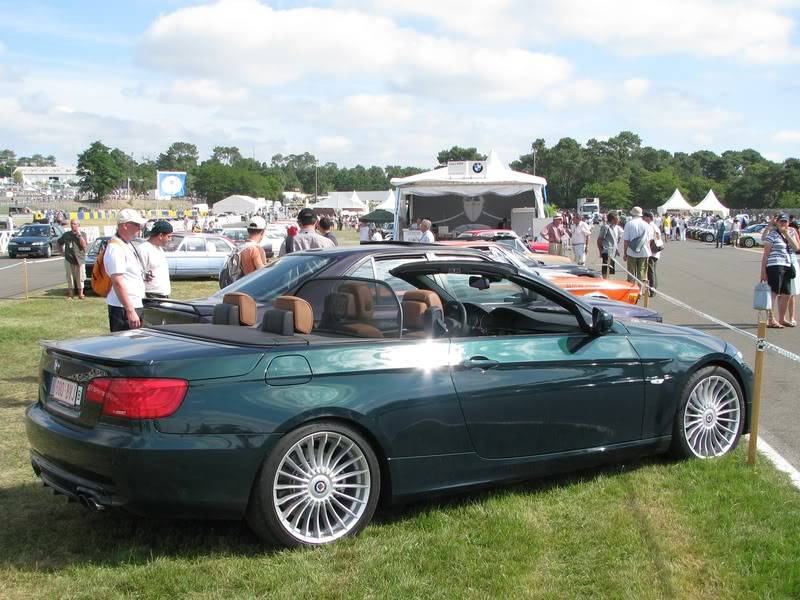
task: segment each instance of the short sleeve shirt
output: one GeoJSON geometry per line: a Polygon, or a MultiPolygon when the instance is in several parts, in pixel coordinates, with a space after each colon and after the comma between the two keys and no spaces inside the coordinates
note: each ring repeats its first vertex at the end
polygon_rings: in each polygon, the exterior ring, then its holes
{"type": "Polygon", "coordinates": [[[82,249],[81,247],[79,238],[83,238],[84,244],[86,240],[84,232],[77,235],[70,230],[62,234],[58,241],[59,244],[63,246],[65,259],[69,262],[75,264],[81,264],[85,263],[86,254],[85,245],[82,249]]]}
{"type": "Polygon", "coordinates": [[[652,237],[650,228],[646,222],[640,217],[636,217],[631,219],[625,224],[623,236],[623,240],[628,242],[627,256],[638,258],[650,257],[649,240],[652,237]],[[645,235],[641,249],[638,252],[634,250],[632,242],[642,235],[645,235]]]}
{"type": "MultiPolygon", "coordinates": [[[[143,306],[142,300],[145,295],[145,286],[141,263],[131,244],[126,243],[115,235],[108,243],[104,255],[104,266],[108,275],[123,274],[123,284],[133,308],[139,308],[143,306]]],[[[115,291],[113,286],[107,298],[108,305],[119,307],[123,306],[115,291]]]]}
{"type": "Polygon", "coordinates": [[[147,241],[139,246],[138,250],[145,273],[149,271],[152,273],[152,279],[145,282],[145,286],[146,292],[165,295],[170,295],[171,291],[171,287],[169,275],[169,267],[166,255],[163,249],[154,245],[147,241]]]}
{"type": "Polygon", "coordinates": [[[769,254],[766,266],[790,266],[790,261],[789,250],[786,242],[779,232],[775,228],[771,228],[768,234],[763,237],[763,242],[771,244],[771,250],[769,254]]]}

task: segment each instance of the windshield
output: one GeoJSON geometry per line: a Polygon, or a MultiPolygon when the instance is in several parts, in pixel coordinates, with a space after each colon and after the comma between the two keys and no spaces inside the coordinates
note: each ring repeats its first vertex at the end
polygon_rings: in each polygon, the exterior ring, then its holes
{"type": "Polygon", "coordinates": [[[32,226],[28,225],[23,227],[19,232],[19,236],[36,237],[48,237],[50,234],[50,226],[32,226]]]}
{"type": "Polygon", "coordinates": [[[243,292],[253,297],[257,303],[269,304],[277,297],[284,294],[321,271],[335,259],[318,255],[288,255],[281,258],[271,266],[254,272],[240,279],[229,286],[215,293],[211,297],[221,300],[224,295],[229,292],[243,292]]]}
{"type": "Polygon", "coordinates": [[[100,250],[107,244],[109,238],[103,237],[94,240],[91,244],[88,249],[87,254],[99,254],[100,250]]]}

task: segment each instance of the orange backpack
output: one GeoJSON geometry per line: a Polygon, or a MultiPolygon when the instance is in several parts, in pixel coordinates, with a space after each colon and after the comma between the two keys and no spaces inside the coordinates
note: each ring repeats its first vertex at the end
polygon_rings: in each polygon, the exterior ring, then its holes
{"type": "Polygon", "coordinates": [[[99,296],[106,297],[110,292],[112,288],[112,281],[105,268],[104,263],[105,252],[109,244],[114,242],[113,237],[100,251],[92,268],[91,285],[93,291],[99,296]]]}

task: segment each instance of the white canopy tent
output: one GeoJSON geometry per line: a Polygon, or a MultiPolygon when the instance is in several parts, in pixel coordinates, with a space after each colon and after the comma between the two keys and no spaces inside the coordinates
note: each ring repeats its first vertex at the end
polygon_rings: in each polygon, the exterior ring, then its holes
{"type": "Polygon", "coordinates": [[[457,161],[433,170],[402,178],[393,178],[390,182],[395,188],[395,206],[387,209],[395,213],[395,230],[406,225],[400,221],[405,218],[428,217],[441,228],[445,225],[449,229],[470,224],[495,226],[500,219],[510,219],[511,209],[521,207],[535,207],[537,218],[544,218],[545,188],[546,182],[545,178],[511,170],[501,159],[495,150],[491,150],[485,161],[457,161]],[[428,198],[424,209],[414,204],[428,198]]]}
{"type": "Polygon", "coordinates": [[[252,214],[267,206],[265,198],[255,198],[244,195],[231,195],[215,203],[212,208],[215,214],[219,214],[225,212],[232,212],[238,214],[252,214]]]}
{"type": "Polygon", "coordinates": [[[657,208],[657,214],[662,215],[669,211],[685,212],[689,212],[693,210],[692,206],[688,203],[679,190],[676,188],[675,190],[668,200],[662,205],[657,208]]]}
{"type": "Polygon", "coordinates": [[[365,212],[368,210],[367,204],[360,200],[355,190],[350,192],[331,192],[328,197],[314,204],[309,205],[311,209],[324,208],[330,208],[338,211],[365,212]]]}
{"type": "Polygon", "coordinates": [[[709,212],[719,214],[726,217],[730,214],[730,210],[726,207],[723,206],[714,193],[712,188],[709,190],[705,197],[693,208],[693,212],[709,212]]]}

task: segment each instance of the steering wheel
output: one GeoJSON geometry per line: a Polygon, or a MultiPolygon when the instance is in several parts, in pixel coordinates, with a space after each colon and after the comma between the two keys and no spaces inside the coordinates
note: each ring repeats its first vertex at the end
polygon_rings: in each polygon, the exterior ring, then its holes
{"type": "MultiPolygon", "coordinates": [[[[468,318],[466,308],[462,302],[455,300],[449,300],[444,305],[445,313],[452,310],[458,312],[460,319],[460,323],[458,323],[458,327],[461,333],[465,331],[468,325],[468,318]]],[[[452,332],[454,328],[450,328],[452,332]]]]}

